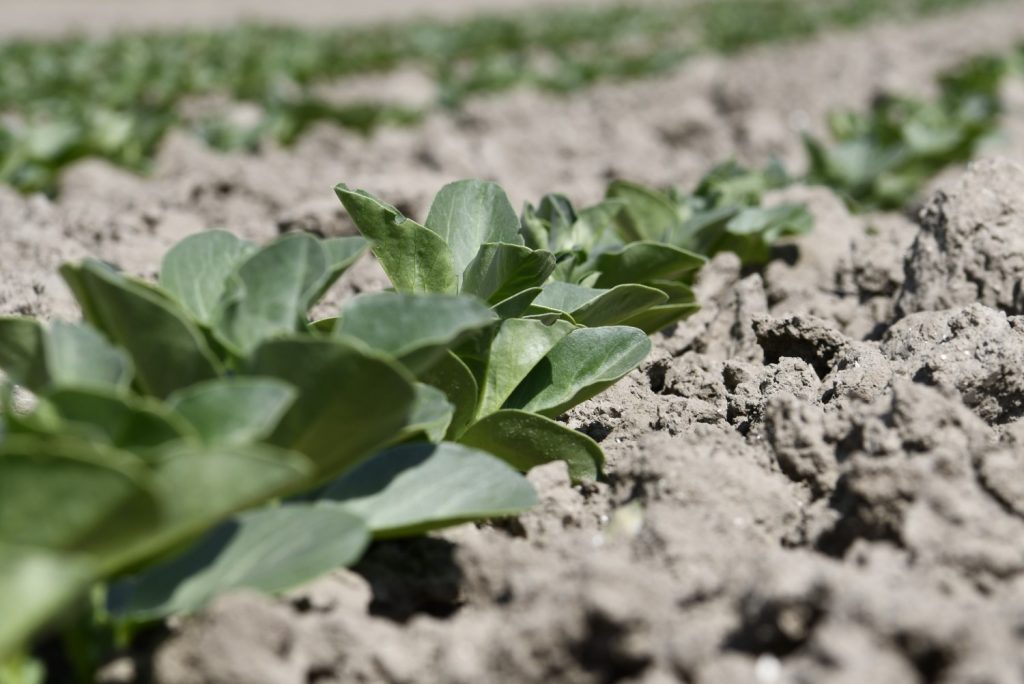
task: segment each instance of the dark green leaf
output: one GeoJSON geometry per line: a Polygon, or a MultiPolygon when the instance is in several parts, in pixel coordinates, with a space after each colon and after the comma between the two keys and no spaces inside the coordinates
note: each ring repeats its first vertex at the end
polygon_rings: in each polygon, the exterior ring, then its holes
{"type": "Polygon", "coordinates": [[[506,409],[488,415],[472,425],[459,439],[460,443],[486,451],[504,460],[517,469],[525,472],[535,466],[558,460],[564,460],[568,465],[570,476],[574,482],[593,480],[599,477],[603,463],[603,455],[599,446],[590,438],[546,417],[522,410],[506,409]]]}
{"type": "Polygon", "coordinates": [[[575,328],[572,324],[562,321],[558,321],[549,325],[537,320],[521,319],[508,319],[502,323],[491,345],[476,415],[479,418],[500,409],[519,384],[552,348],[575,328]]]}
{"type": "Polygon", "coordinates": [[[45,332],[40,324],[33,319],[10,317],[0,317],[0,368],[14,384],[20,385],[34,392],[42,392],[49,383],[49,375],[46,364],[44,346],[45,332]]]}
{"type": "Polygon", "coordinates": [[[421,381],[439,389],[444,393],[448,401],[453,407],[453,413],[447,433],[449,437],[458,435],[474,417],[478,396],[478,386],[473,374],[463,361],[451,352],[447,352],[435,365],[419,376],[421,381]]]}
{"type": "Polygon", "coordinates": [[[578,328],[564,337],[524,380],[506,403],[507,408],[518,408],[549,416],[556,416],[605,389],[638,366],[650,351],[651,343],[644,331],[624,326],[607,326],[598,328],[578,328]]]}
{"type": "Polygon", "coordinates": [[[127,351],[135,367],[137,384],[147,393],[162,398],[181,388],[219,375],[220,366],[198,329],[169,301],[153,291],[118,274],[98,262],[88,261],[79,266],[65,265],[60,271],[74,293],[88,321],[102,332],[111,342],[127,351]]]}
{"type": "Polygon", "coordinates": [[[248,370],[254,375],[280,378],[294,386],[299,392],[298,398],[279,423],[270,440],[274,444],[303,453],[315,463],[319,474],[328,476],[352,465],[395,439],[407,423],[415,397],[412,378],[393,362],[338,340],[295,338],[265,342],[254,354],[248,370]]]}
{"type": "Polygon", "coordinates": [[[634,242],[618,249],[605,251],[599,254],[594,261],[593,269],[600,274],[594,284],[597,288],[609,288],[622,284],[645,284],[657,279],[667,279],[676,280],[701,268],[707,262],[704,257],[668,244],[645,242],[634,242]]]}
{"type": "Polygon", "coordinates": [[[0,543],[28,546],[61,551],[80,551],[102,555],[116,550],[137,535],[153,528],[159,514],[152,489],[147,485],[146,470],[141,461],[123,452],[75,441],[8,436],[0,445],[0,543]]]}
{"type": "Polygon", "coordinates": [[[67,387],[54,390],[46,396],[45,404],[53,408],[63,421],[75,424],[81,434],[118,448],[133,451],[151,449],[165,443],[196,435],[189,424],[174,414],[165,404],[145,398],[101,389],[67,387]]]}

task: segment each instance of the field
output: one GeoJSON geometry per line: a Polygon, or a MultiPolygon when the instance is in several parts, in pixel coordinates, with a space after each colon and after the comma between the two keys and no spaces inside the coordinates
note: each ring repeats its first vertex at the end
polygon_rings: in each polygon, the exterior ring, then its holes
{"type": "MultiPolygon", "coordinates": [[[[123,13],[107,7],[66,21],[99,37],[78,45],[45,42],[63,29],[23,2],[0,44],[0,304],[0,411],[0,613],[27,615],[25,630],[0,624],[0,684],[91,681],[114,683],[547,682],[587,683],[1020,682],[1024,677],[1024,4],[1017,2],[726,2],[720,15],[695,2],[627,6],[499,2],[500,18],[478,19],[460,2],[418,26],[414,48],[392,11],[357,17],[343,67],[331,32],[295,40],[342,18],[314,2],[293,29],[227,28],[234,2],[211,14],[123,13]],[[126,30],[147,31],[161,61],[187,46],[206,57],[231,44],[209,84],[186,58],[162,80],[102,78],[123,56],[144,53],[126,30]],[[156,493],[153,520],[138,497],[99,501],[104,480],[75,480],[68,462],[100,466],[156,493]],[[450,371],[453,358],[475,386],[466,415],[450,371]],[[243,59],[250,41],[304,59],[243,59]],[[244,562],[210,540],[229,524],[244,562]],[[204,407],[196,385],[220,382],[225,394],[204,407]],[[259,472],[254,454],[300,476],[259,472]],[[64,72],[86,53],[98,71],[64,72]],[[216,297],[199,292],[223,269],[216,297]],[[191,448],[180,473],[163,467],[191,448]],[[93,329],[58,324],[84,317],[93,329]]],[[[259,19],[283,20],[269,3],[252,3],[259,19]]]]}

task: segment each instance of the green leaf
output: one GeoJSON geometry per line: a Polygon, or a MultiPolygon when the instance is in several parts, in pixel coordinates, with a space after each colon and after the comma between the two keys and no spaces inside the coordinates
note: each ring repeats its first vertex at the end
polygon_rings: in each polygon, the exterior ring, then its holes
{"type": "Polygon", "coordinates": [[[508,319],[502,323],[492,343],[482,386],[480,399],[476,414],[477,419],[500,409],[518,385],[552,348],[575,328],[572,324],[562,321],[547,325],[540,321],[525,319],[508,319]]]}
{"type": "Polygon", "coordinates": [[[215,377],[219,374],[220,366],[200,332],[186,316],[154,291],[124,277],[95,261],[88,261],[79,266],[65,265],[60,271],[74,293],[88,321],[97,328],[114,344],[126,350],[134,363],[137,383],[144,392],[162,398],[180,388],[215,377]]]}
{"type": "Polygon", "coordinates": [[[156,525],[158,514],[156,500],[146,480],[146,472],[141,461],[127,454],[100,446],[66,440],[50,440],[20,436],[8,436],[0,445],[0,542],[53,550],[90,552],[99,556],[116,550],[126,542],[156,525]]]}
{"type": "Polygon", "coordinates": [[[437,388],[442,391],[453,408],[453,412],[446,436],[450,437],[458,435],[474,417],[478,396],[478,385],[472,372],[455,354],[449,351],[432,367],[420,375],[419,379],[423,382],[437,388]]]}
{"type": "Polygon", "coordinates": [[[519,234],[519,219],[503,190],[497,185],[491,182],[476,180],[463,180],[446,185],[435,196],[424,226],[441,237],[451,251],[454,273],[461,277],[484,243],[501,243],[522,244],[522,238],[519,234]]]}
{"type": "Polygon", "coordinates": [[[86,325],[75,325],[57,321],[51,325],[45,340],[46,364],[52,383],[57,386],[72,386],[89,388],[128,389],[134,373],[131,359],[125,351],[113,346],[96,331],[86,325]]]}
{"type": "Polygon", "coordinates": [[[335,507],[300,504],[288,504],[277,507],[248,512],[212,530],[182,554],[135,577],[121,582],[111,588],[108,608],[114,616],[135,621],[143,621],[197,610],[219,594],[242,588],[278,593],[305,583],[335,568],[351,564],[360,557],[369,540],[369,531],[360,519],[335,507]]]}
{"type": "Polygon", "coordinates": [[[330,287],[365,253],[369,246],[368,240],[359,236],[345,236],[324,240],[320,243],[327,257],[327,273],[318,291],[314,295],[311,303],[319,301],[330,287]]]}
{"type": "Polygon", "coordinates": [[[230,278],[215,321],[215,328],[219,335],[244,354],[250,353],[263,341],[300,331],[306,323],[307,312],[324,285],[328,272],[328,256],[318,240],[304,233],[292,233],[262,248],[241,262],[230,278]]]}
{"type": "Polygon", "coordinates": [[[415,397],[413,383],[408,374],[393,362],[338,340],[293,338],[265,342],[253,355],[248,371],[252,375],[276,377],[294,386],[299,392],[298,398],[279,423],[269,440],[276,445],[303,453],[315,463],[318,474],[327,476],[350,466],[393,440],[407,423],[415,397]]]}
{"type": "Polygon", "coordinates": [[[622,325],[638,328],[650,335],[661,330],[674,323],[691,315],[700,309],[693,291],[687,284],[676,281],[655,280],[647,284],[666,293],[669,300],[664,304],[652,307],[623,320],[622,325]]]}
{"type": "Polygon", "coordinates": [[[156,536],[179,540],[218,522],[234,512],[269,499],[289,493],[307,481],[314,471],[311,462],[300,454],[263,444],[200,446],[179,443],[169,445],[158,455],[154,468],[153,485],[161,504],[164,525],[156,536]]]}
{"type": "Polygon", "coordinates": [[[538,295],[542,292],[542,287],[535,287],[526,289],[495,304],[491,308],[499,318],[503,319],[518,317],[524,315],[538,295]]]}
{"type": "Polygon", "coordinates": [[[16,384],[38,393],[44,390],[50,381],[46,363],[44,346],[45,332],[40,324],[33,319],[14,317],[0,317],[0,369],[16,384]]]}
{"type": "Polygon", "coordinates": [[[404,216],[394,208],[361,191],[353,191],[340,183],[334,190],[362,234],[371,241],[373,251],[397,291],[409,293],[456,293],[458,281],[451,250],[438,235],[404,216]]]}
{"type": "Polygon", "coordinates": [[[535,251],[521,245],[502,243],[484,243],[467,267],[463,277],[461,290],[463,294],[475,295],[491,304],[499,303],[525,290],[543,285],[555,267],[555,255],[545,251],[535,251]]]}
{"type": "Polygon", "coordinates": [[[671,245],[648,242],[634,242],[618,249],[605,251],[599,254],[594,261],[593,269],[600,274],[594,284],[597,288],[609,288],[622,284],[648,283],[652,280],[663,279],[676,280],[701,268],[707,262],[704,257],[671,245]]]}
{"type": "MultiPolygon", "coordinates": [[[[136,451],[149,449],[194,435],[190,425],[171,411],[165,404],[139,397],[97,388],[66,387],[57,389],[46,396],[45,403],[56,411],[62,421],[75,424],[83,435],[121,449],[136,451]]],[[[66,430],[68,426],[59,426],[66,430]]]]}
{"type": "Polygon", "coordinates": [[[636,284],[618,285],[608,290],[591,288],[556,281],[545,285],[541,294],[534,301],[533,305],[569,314],[573,320],[581,325],[593,327],[612,325],[651,307],[665,303],[668,299],[665,293],[654,288],[636,284]]]}
{"type": "Polygon", "coordinates": [[[605,196],[622,201],[622,209],[617,215],[617,225],[622,239],[627,242],[644,241],[660,242],[680,220],[679,210],[674,202],[663,193],[634,183],[618,180],[609,185],[605,196]]]}
{"type": "Polygon", "coordinates": [[[504,409],[488,415],[472,425],[459,439],[460,443],[486,451],[507,462],[515,468],[524,472],[533,467],[560,459],[567,463],[570,476],[574,482],[595,480],[600,474],[603,463],[603,455],[599,446],[590,438],[546,417],[525,411],[512,409],[504,409]]]}
{"type": "Polygon", "coordinates": [[[170,407],[191,424],[203,442],[209,445],[238,445],[260,440],[272,433],[278,422],[296,398],[297,392],[288,384],[278,379],[253,377],[222,378],[197,384],[174,393],[167,400],[170,407]]]}
{"type": "Polygon", "coordinates": [[[25,647],[36,632],[45,626],[85,593],[95,571],[85,559],[73,555],[52,553],[44,550],[0,545],[0,603],[4,608],[4,619],[0,621],[0,663],[17,649],[25,647]]]}
{"type": "Polygon", "coordinates": [[[347,302],[332,334],[338,339],[356,339],[375,351],[393,356],[415,373],[421,372],[437,361],[448,349],[474,333],[489,326],[498,319],[487,306],[471,297],[436,294],[422,294],[414,295],[389,292],[378,292],[358,296],[347,302]]]}
{"type": "Polygon", "coordinates": [[[482,451],[453,443],[431,444],[420,443],[399,446],[376,455],[329,485],[321,495],[322,500],[336,502],[338,507],[364,519],[374,534],[380,538],[416,535],[434,529],[469,521],[514,515],[526,511],[537,503],[537,497],[530,483],[506,463],[482,451]]]}
{"type": "Polygon", "coordinates": [[[443,440],[451,424],[454,413],[454,407],[443,391],[429,384],[423,383],[415,383],[416,399],[409,419],[409,423],[402,432],[407,438],[422,434],[427,441],[435,443],[443,440]]]}
{"type": "Polygon", "coordinates": [[[641,330],[624,326],[607,326],[598,328],[577,328],[562,339],[523,381],[505,404],[509,408],[521,408],[528,411],[554,417],[609,387],[640,364],[651,349],[650,339],[641,330]]]}
{"type": "Polygon", "coordinates": [[[162,288],[175,297],[182,307],[201,323],[211,325],[228,280],[238,264],[255,250],[255,246],[223,230],[209,230],[186,237],[165,254],[160,269],[159,282],[162,288]]]}

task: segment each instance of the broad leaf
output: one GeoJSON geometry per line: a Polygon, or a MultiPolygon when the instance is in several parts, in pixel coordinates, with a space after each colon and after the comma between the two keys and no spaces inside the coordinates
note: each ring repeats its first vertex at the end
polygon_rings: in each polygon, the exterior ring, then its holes
{"type": "Polygon", "coordinates": [[[375,535],[384,538],[419,534],[429,530],[469,521],[513,515],[526,511],[538,502],[531,484],[506,463],[484,452],[454,443],[412,444],[396,447],[375,456],[331,483],[322,494],[322,499],[339,503],[341,508],[364,519],[375,535]]]}
{"type": "Polygon", "coordinates": [[[421,372],[437,361],[447,349],[466,337],[494,323],[498,317],[486,306],[472,297],[431,294],[410,295],[391,292],[378,292],[358,296],[346,303],[332,333],[338,339],[354,339],[374,350],[395,357],[415,373],[421,372]]]}
{"type": "Polygon", "coordinates": [[[461,293],[474,295],[492,304],[497,304],[525,290],[543,285],[555,267],[554,255],[549,252],[532,250],[522,245],[503,243],[485,243],[467,267],[462,280],[461,293]]]}
{"type": "Polygon", "coordinates": [[[158,455],[152,485],[161,504],[163,526],[153,532],[163,547],[170,541],[179,541],[218,522],[234,512],[274,497],[290,493],[308,481],[314,470],[310,461],[300,454],[261,444],[238,446],[193,446],[185,444],[174,444],[167,447],[158,455]]]}
{"type": "Polygon", "coordinates": [[[361,191],[354,191],[339,183],[334,190],[362,234],[371,241],[373,251],[397,291],[411,293],[455,293],[457,289],[457,277],[451,251],[442,238],[430,230],[405,217],[394,208],[361,191]]]}
{"type": "Polygon", "coordinates": [[[508,319],[502,323],[491,345],[476,415],[479,418],[500,409],[518,385],[554,346],[575,328],[572,324],[562,321],[547,325],[540,321],[524,319],[508,319]]]}
{"type": "Polygon", "coordinates": [[[446,185],[435,196],[425,223],[426,227],[441,237],[451,251],[453,270],[460,278],[475,257],[484,243],[502,243],[523,244],[519,231],[519,219],[503,190],[495,183],[477,180],[463,180],[446,185]]]}
{"type": "Polygon", "coordinates": [[[57,386],[67,386],[118,389],[127,389],[133,378],[133,366],[130,358],[125,351],[113,346],[96,331],[86,325],[74,325],[58,321],[51,325],[45,340],[46,364],[52,383],[57,386]]]}
{"type": "Polygon", "coordinates": [[[648,308],[665,303],[668,299],[665,293],[654,288],[636,284],[618,285],[610,289],[596,289],[557,281],[546,284],[541,293],[534,301],[532,311],[540,312],[544,309],[567,313],[578,324],[595,327],[615,324],[648,308]]]}
{"type": "Polygon", "coordinates": [[[360,557],[369,540],[369,531],[360,519],[335,507],[300,504],[287,505],[244,513],[212,530],[180,555],[137,576],[119,583],[111,589],[108,608],[114,616],[135,621],[143,621],[196,610],[221,593],[242,588],[278,593],[307,582],[335,568],[351,564],[360,557]]]}
{"type": "Polygon", "coordinates": [[[505,404],[509,408],[518,408],[548,416],[556,416],[607,388],[640,364],[651,349],[650,339],[639,329],[623,326],[607,326],[598,328],[578,328],[564,337],[524,380],[505,404]]]}
{"type": "Polygon", "coordinates": [[[451,352],[447,352],[438,362],[419,377],[422,382],[437,388],[442,391],[453,408],[453,413],[446,436],[458,436],[474,417],[479,394],[477,383],[473,374],[463,361],[451,352]]]}
{"type": "Polygon", "coordinates": [[[451,424],[454,413],[454,407],[442,390],[425,383],[415,383],[416,397],[409,419],[409,423],[402,432],[406,439],[419,435],[423,435],[427,441],[434,443],[443,440],[451,424]]]}
{"type": "Polygon", "coordinates": [[[49,383],[49,376],[46,364],[44,348],[45,331],[37,321],[28,318],[0,317],[0,368],[13,383],[38,393],[44,390],[49,383]]]}
{"type": "Polygon", "coordinates": [[[298,391],[298,397],[270,437],[271,443],[306,454],[315,464],[319,474],[330,475],[352,465],[393,440],[407,423],[415,396],[411,377],[393,362],[338,340],[293,338],[268,341],[254,352],[248,371],[253,375],[276,377],[293,385],[298,391]]]}
{"type": "MultiPolygon", "coordinates": [[[[73,424],[76,432],[118,448],[136,452],[157,447],[165,443],[196,435],[190,425],[180,417],[175,415],[166,404],[145,398],[106,390],[68,387],[58,389],[48,394],[45,399],[45,405],[53,408],[63,421],[73,424]]],[[[66,430],[73,426],[60,426],[66,430]]]]}
{"type": "Polygon", "coordinates": [[[154,495],[146,480],[146,472],[141,462],[125,453],[79,442],[8,436],[0,445],[0,543],[37,547],[44,549],[89,552],[101,555],[116,549],[136,535],[153,528],[159,512],[154,495]]]}
{"type": "Polygon", "coordinates": [[[74,293],[88,321],[97,328],[114,344],[126,350],[132,359],[136,373],[136,382],[145,393],[161,398],[180,388],[215,377],[219,374],[220,366],[197,327],[168,300],[138,283],[131,281],[98,262],[88,261],[79,266],[65,265],[60,271],[74,293]]]}
{"type": "Polygon", "coordinates": [[[603,455],[599,446],[590,438],[546,417],[522,410],[506,409],[488,415],[472,425],[459,439],[460,443],[486,451],[507,462],[515,468],[524,472],[535,466],[561,459],[567,463],[570,476],[574,482],[593,480],[599,477],[603,463],[603,455]]]}
{"type": "Polygon", "coordinates": [[[317,239],[304,233],[292,233],[264,247],[240,263],[231,277],[215,321],[215,328],[221,337],[243,353],[248,354],[265,340],[300,331],[305,324],[308,310],[321,290],[328,274],[328,260],[326,252],[317,239]]]}
{"type": "Polygon", "coordinates": [[[278,379],[240,376],[213,380],[197,384],[174,393],[168,397],[168,404],[194,428],[203,442],[209,445],[237,445],[260,440],[272,433],[278,422],[296,398],[297,392],[288,384],[278,379]]]}
{"type": "Polygon", "coordinates": [[[616,199],[622,202],[622,209],[617,215],[617,224],[622,239],[627,242],[646,240],[660,242],[664,237],[680,219],[679,211],[674,202],[663,193],[629,182],[618,180],[610,184],[607,190],[607,197],[616,199]]]}
{"type": "Polygon", "coordinates": [[[327,273],[318,291],[314,295],[311,303],[314,303],[323,297],[326,292],[344,273],[351,266],[364,254],[369,246],[368,240],[359,236],[345,236],[323,240],[320,243],[323,248],[327,257],[327,273]]]}
{"type": "Polygon", "coordinates": [[[538,295],[542,292],[542,287],[535,287],[526,289],[495,304],[491,308],[499,318],[504,319],[518,317],[524,315],[538,295]]]}
{"type": "Polygon", "coordinates": [[[255,250],[255,246],[224,230],[210,230],[186,237],[167,252],[162,261],[159,279],[161,287],[174,296],[185,310],[201,323],[211,326],[228,279],[239,263],[255,250]]]}
{"type": "Polygon", "coordinates": [[[605,251],[599,254],[594,261],[593,269],[600,274],[594,284],[597,288],[608,288],[623,284],[647,283],[657,279],[678,279],[699,269],[707,260],[703,257],[671,245],[648,242],[634,242],[618,249],[605,251]]]}

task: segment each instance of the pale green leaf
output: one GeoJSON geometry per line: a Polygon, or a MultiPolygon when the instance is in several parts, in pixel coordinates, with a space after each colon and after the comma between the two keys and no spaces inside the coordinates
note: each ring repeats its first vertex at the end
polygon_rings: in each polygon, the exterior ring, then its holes
{"type": "Polygon", "coordinates": [[[453,269],[460,279],[484,243],[501,243],[522,244],[522,238],[519,234],[519,220],[504,191],[495,183],[477,180],[463,180],[446,185],[436,194],[424,225],[440,237],[451,251],[453,269]]]}
{"type": "Polygon", "coordinates": [[[170,407],[194,428],[204,443],[211,445],[237,445],[260,440],[272,433],[278,422],[296,398],[297,392],[288,384],[278,379],[247,376],[226,377],[197,384],[174,393],[166,399],[170,407]]]}
{"type": "Polygon", "coordinates": [[[223,230],[209,230],[186,237],[166,253],[161,264],[159,280],[161,287],[174,296],[185,310],[201,323],[208,325],[213,323],[218,304],[224,292],[227,280],[240,262],[255,250],[255,246],[223,230]]]}

